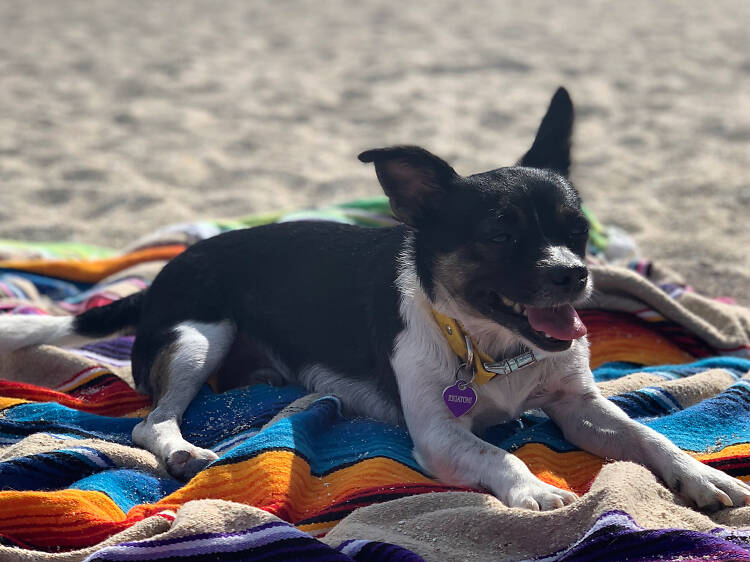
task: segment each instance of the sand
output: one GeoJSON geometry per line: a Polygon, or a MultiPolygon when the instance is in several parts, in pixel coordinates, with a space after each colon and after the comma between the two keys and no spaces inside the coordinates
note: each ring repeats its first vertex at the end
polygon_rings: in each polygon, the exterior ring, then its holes
{"type": "Polygon", "coordinates": [[[578,105],[573,180],[601,220],[630,230],[646,255],[680,271],[697,288],[713,295],[726,294],[750,305],[750,232],[745,219],[750,203],[750,42],[747,32],[750,4],[744,0],[715,2],[468,2],[437,0],[431,2],[286,0],[273,2],[0,2],[0,237],[39,240],[72,240],[118,247],[164,224],[345,201],[380,193],[372,170],[355,159],[360,150],[395,143],[422,144],[452,162],[460,173],[470,173],[510,164],[527,148],[554,88],[564,83],[578,105]]]}

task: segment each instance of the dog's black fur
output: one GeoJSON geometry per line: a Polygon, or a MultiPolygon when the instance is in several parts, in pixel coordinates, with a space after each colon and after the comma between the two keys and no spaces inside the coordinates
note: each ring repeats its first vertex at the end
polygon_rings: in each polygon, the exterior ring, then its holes
{"type": "MultiPolygon", "coordinates": [[[[242,349],[235,345],[229,357],[241,361],[248,372],[270,366],[262,350],[271,349],[291,371],[298,372],[306,365],[322,363],[335,372],[377,381],[381,390],[397,403],[398,392],[388,361],[394,336],[402,327],[398,312],[393,256],[397,253],[407,227],[402,226],[391,229],[370,229],[325,222],[291,222],[229,232],[198,243],[166,265],[145,295],[133,356],[133,375],[140,388],[148,388],[151,366],[159,351],[170,342],[172,327],[186,319],[209,323],[228,319],[235,325],[242,349]],[[256,364],[246,362],[249,356],[256,364]]],[[[235,368],[226,362],[227,369],[222,369],[217,376],[220,388],[236,386],[225,377],[235,368]]]]}

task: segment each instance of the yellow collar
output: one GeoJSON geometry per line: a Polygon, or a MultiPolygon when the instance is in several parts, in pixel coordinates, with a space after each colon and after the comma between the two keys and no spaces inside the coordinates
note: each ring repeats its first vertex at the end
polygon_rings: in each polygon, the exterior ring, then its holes
{"type": "Polygon", "coordinates": [[[531,365],[544,358],[548,354],[527,349],[519,355],[511,358],[496,362],[478,348],[473,339],[466,335],[464,330],[457,321],[438,312],[433,308],[432,313],[441,331],[453,351],[462,361],[466,363],[469,353],[466,340],[469,339],[474,355],[473,365],[474,375],[474,382],[480,385],[485,384],[499,374],[509,374],[524,367],[531,365]]]}

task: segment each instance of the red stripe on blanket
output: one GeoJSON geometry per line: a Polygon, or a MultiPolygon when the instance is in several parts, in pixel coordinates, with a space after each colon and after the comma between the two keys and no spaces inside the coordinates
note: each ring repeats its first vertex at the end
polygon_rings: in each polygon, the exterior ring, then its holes
{"type": "Polygon", "coordinates": [[[86,389],[87,393],[81,392],[77,397],[75,389],[69,394],[25,383],[0,380],[0,396],[11,398],[19,398],[39,402],[55,402],[65,406],[89,413],[110,416],[121,416],[141,409],[150,405],[151,401],[149,397],[139,394],[126,383],[111,373],[106,373],[99,378],[95,387],[86,389]]]}

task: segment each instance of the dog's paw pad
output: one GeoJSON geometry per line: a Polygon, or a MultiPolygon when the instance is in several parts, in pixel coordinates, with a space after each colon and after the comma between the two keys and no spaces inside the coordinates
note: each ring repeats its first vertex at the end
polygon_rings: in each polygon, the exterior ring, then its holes
{"type": "Polygon", "coordinates": [[[209,450],[196,447],[192,447],[189,449],[181,449],[171,452],[166,460],[167,468],[170,474],[174,477],[181,480],[189,480],[196,474],[202,470],[211,462],[219,458],[215,453],[209,450]]]}
{"type": "Polygon", "coordinates": [[[168,459],[168,464],[173,465],[178,465],[187,463],[191,457],[190,453],[186,450],[179,450],[172,453],[168,459]]]}

